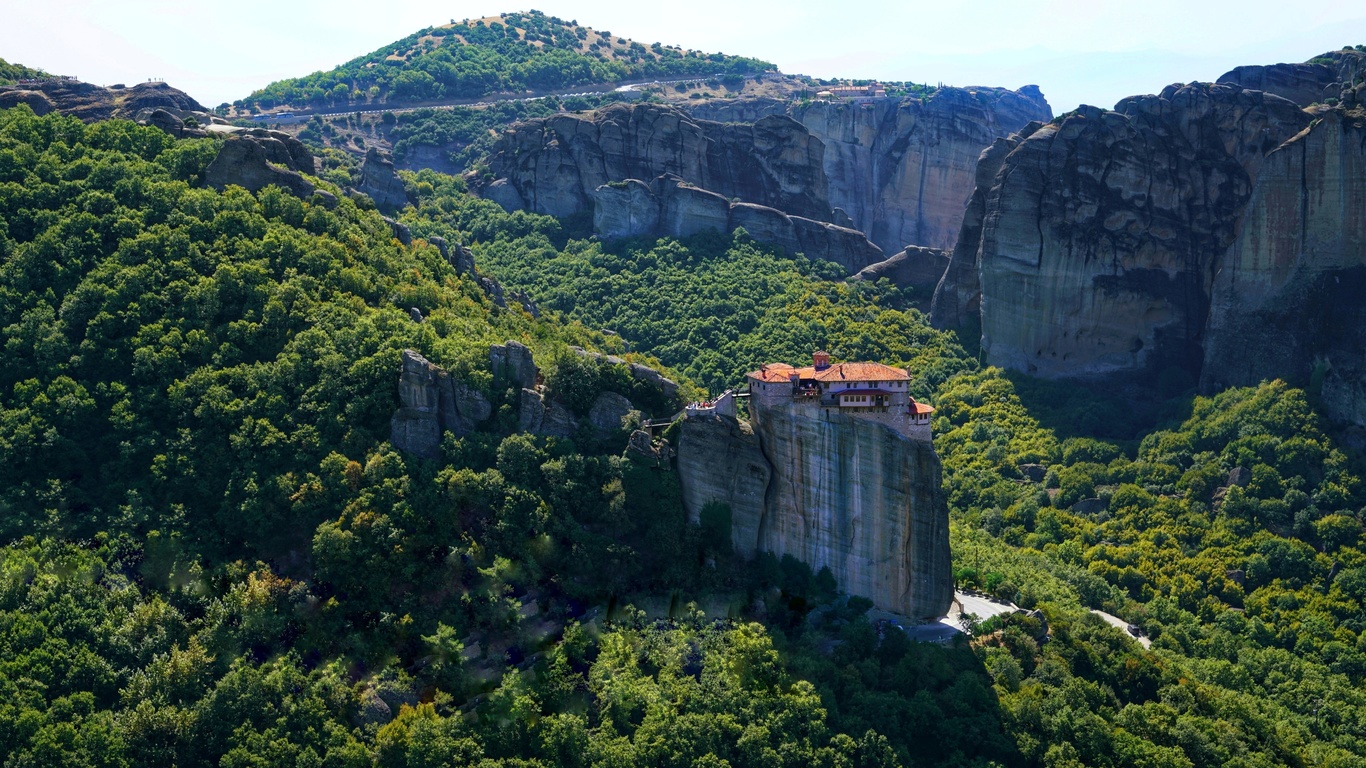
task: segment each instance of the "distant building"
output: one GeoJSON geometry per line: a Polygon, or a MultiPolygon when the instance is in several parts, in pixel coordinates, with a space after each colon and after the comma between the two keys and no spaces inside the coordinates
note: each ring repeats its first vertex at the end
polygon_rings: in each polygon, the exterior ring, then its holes
{"type": "Polygon", "coordinates": [[[835,98],[863,99],[886,98],[887,94],[885,87],[876,83],[862,86],[834,86],[827,90],[835,98]]]}
{"type": "Polygon", "coordinates": [[[816,351],[811,366],[796,368],[785,363],[770,363],[748,374],[751,417],[762,421],[764,411],[776,408],[801,407],[826,409],[879,421],[895,428],[903,434],[918,439],[930,440],[930,414],[935,410],[930,405],[916,401],[909,392],[910,376],[906,370],[872,362],[831,363],[828,352],[816,351]]]}

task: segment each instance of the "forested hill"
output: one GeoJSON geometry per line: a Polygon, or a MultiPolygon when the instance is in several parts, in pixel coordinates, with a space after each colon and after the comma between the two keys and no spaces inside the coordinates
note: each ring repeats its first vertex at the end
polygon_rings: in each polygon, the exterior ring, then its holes
{"type": "Polygon", "coordinates": [[[655,43],[647,45],[533,11],[430,27],[331,70],[273,83],[240,101],[235,106],[337,106],[473,98],[492,93],[563,89],[583,85],[675,76],[705,76],[755,73],[774,69],[773,65],[756,59],[690,50],[655,43]]]}
{"type": "Polygon", "coordinates": [[[31,68],[15,63],[8,62],[0,58],[0,86],[14,83],[15,81],[34,78],[45,77],[48,73],[41,70],[31,68]]]}

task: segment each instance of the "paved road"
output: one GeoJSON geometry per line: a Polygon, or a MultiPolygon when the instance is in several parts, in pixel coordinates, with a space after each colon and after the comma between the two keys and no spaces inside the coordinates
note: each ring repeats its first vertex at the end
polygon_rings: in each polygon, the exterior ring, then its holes
{"type": "Polygon", "coordinates": [[[1151,647],[1151,639],[1145,636],[1137,636],[1130,632],[1130,625],[1119,617],[1092,608],[1090,612],[1098,616],[1111,625],[1117,628],[1137,641],[1140,645],[1146,649],[1151,647]]]}
{"type": "Polygon", "coordinates": [[[1013,613],[1020,609],[1012,604],[998,602],[982,596],[955,591],[955,600],[947,615],[936,622],[921,624],[911,624],[903,617],[894,617],[890,614],[874,618],[890,618],[903,628],[911,639],[922,642],[948,643],[954,637],[962,633],[960,618],[963,613],[975,614],[980,621],[996,615],[1013,613]]]}

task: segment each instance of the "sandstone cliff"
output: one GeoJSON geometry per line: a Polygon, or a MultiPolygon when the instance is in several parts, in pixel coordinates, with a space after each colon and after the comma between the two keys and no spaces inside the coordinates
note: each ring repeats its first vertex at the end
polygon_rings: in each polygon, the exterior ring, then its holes
{"type": "Polygon", "coordinates": [[[801,216],[828,221],[830,213],[821,163],[822,145],[791,118],[773,116],[751,124],[723,124],[697,119],[674,107],[646,104],[618,104],[587,114],[565,114],[518,123],[506,130],[489,157],[490,172],[507,183],[493,188],[488,196],[508,208],[522,208],[561,217],[592,210],[594,191],[604,184],[630,179],[648,180],[670,173],[695,186],[723,196],[766,205],[801,216]]]}
{"type": "Polygon", "coordinates": [[[1311,125],[1267,157],[1241,222],[1239,235],[1223,258],[1214,281],[1202,379],[1205,390],[1254,384],[1266,378],[1280,377],[1305,387],[1319,374],[1324,410],[1339,421],[1366,426],[1366,276],[1366,113],[1324,109],[1311,125]]]}
{"type": "Polygon", "coordinates": [[[886,253],[896,253],[908,244],[947,249],[953,247],[962,218],[964,204],[973,190],[977,157],[995,139],[1020,130],[1031,121],[1050,121],[1052,111],[1037,86],[1026,86],[1016,91],[985,87],[945,87],[924,98],[883,99],[865,103],[815,101],[797,105],[773,100],[738,102],[717,101],[691,108],[696,115],[724,121],[751,121],[775,114],[788,114],[824,144],[823,167],[829,204],[849,216],[849,227],[860,230],[886,253]]]}
{"type": "Polygon", "coordinates": [[[1305,107],[1332,99],[1341,99],[1346,91],[1350,91],[1361,82],[1362,75],[1366,72],[1366,53],[1354,50],[1345,50],[1323,54],[1306,63],[1240,66],[1221,76],[1218,82],[1275,94],[1305,107]]]}
{"type": "Polygon", "coordinates": [[[828,566],[843,591],[870,598],[880,608],[916,618],[944,615],[952,598],[947,503],[941,484],[941,468],[931,442],[909,439],[876,422],[816,409],[773,407],[754,424],[719,417],[684,420],[680,438],[678,464],[688,512],[696,518],[704,504],[716,500],[732,506],[732,544],[743,557],[765,551],[797,557],[816,570],[828,566]]]}
{"type": "Polygon", "coordinates": [[[1046,377],[1090,376],[1173,366],[1198,372],[1216,259],[1234,240],[1238,217],[1251,195],[1254,180],[1265,155],[1306,126],[1311,118],[1293,103],[1275,96],[1225,85],[1171,86],[1158,95],[1124,99],[1113,112],[1085,106],[1063,119],[1001,143],[983,155],[982,170],[991,175],[990,189],[978,199],[982,213],[978,232],[976,211],[970,211],[935,305],[936,320],[968,317],[975,292],[968,275],[975,271],[980,283],[980,318],[983,350],[989,362],[1046,377]],[[1000,170],[989,173],[1002,152],[1000,170]]]}
{"type": "Polygon", "coordinates": [[[1049,378],[1151,375],[1178,370],[1207,391],[1279,377],[1299,386],[1320,386],[1325,413],[1339,422],[1366,426],[1366,312],[1357,298],[1366,282],[1366,114],[1361,107],[1361,54],[1346,51],[1308,64],[1236,69],[1223,83],[1170,86],[1159,95],[1126,98],[1111,111],[1089,107],[997,142],[979,160],[978,181],[947,271],[935,294],[931,317],[939,326],[979,326],[986,361],[1049,378]],[[1301,102],[1336,101],[1307,108],[1272,93],[1240,87],[1235,81],[1279,91],[1301,102]]]}
{"type": "MultiPolygon", "coordinates": [[[[775,100],[718,101],[679,108],[645,104],[612,106],[587,115],[564,115],[519,123],[506,132],[491,155],[490,168],[497,179],[481,188],[484,195],[510,209],[527,209],[564,217],[593,209],[598,234],[609,237],[742,226],[754,233],[751,224],[727,222],[722,200],[771,209],[791,218],[826,223],[860,232],[883,253],[897,253],[908,244],[951,248],[963,216],[963,204],[973,190],[977,155],[995,139],[1021,129],[1030,121],[1051,119],[1051,110],[1034,85],[1016,91],[993,88],[942,88],[926,98],[884,99],[866,103],[816,101],[799,104],[775,100]],[[684,199],[692,213],[680,227],[673,218],[656,218],[661,201],[646,199],[644,186],[621,186],[629,179],[645,185],[662,176],[674,177],[718,199],[684,199]]],[[[778,231],[755,234],[757,240],[790,250],[800,246],[788,225],[776,221],[778,231]]],[[[838,259],[855,271],[878,258],[847,255],[838,259]]],[[[763,223],[775,223],[776,217],[762,213],[763,223]]]]}

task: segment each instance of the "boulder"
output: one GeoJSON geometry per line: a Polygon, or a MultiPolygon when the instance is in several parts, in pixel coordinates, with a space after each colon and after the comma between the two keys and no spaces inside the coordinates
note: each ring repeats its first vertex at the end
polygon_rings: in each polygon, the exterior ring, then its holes
{"type": "Polygon", "coordinates": [[[403,245],[408,246],[412,245],[413,240],[410,228],[406,225],[387,216],[383,216],[382,220],[389,227],[394,238],[399,240],[403,245]]]}
{"type": "Polygon", "coordinates": [[[1046,477],[1047,469],[1044,465],[1036,464],[1021,464],[1018,469],[1023,477],[1031,482],[1036,483],[1042,483],[1046,477]]]}
{"type": "Polygon", "coordinates": [[[889,258],[863,268],[852,279],[874,281],[885,277],[898,287],[912,290],[918,295],[931,296],[944,274],[949,264],[949,253],[943,250],[918,246],[908,246],[904,250],[889,258]]]}
{"type": "Polygon", "coordinates": [[[1248,486],[1252,478],[1251,471],[1245,467],[1237,467],[1229,472],[1226,485],[1244,487],[1248,486]]]}
{"type": "Polygon", "coordinates": [[[601,436],[606,437],[621,431],[624,427],[627,418],[634,414],[638,422],[640,412],[635,410],[629,399],[617,393],[604,391],[597,396],[589,410],[588,419],[595,431],[601,436]]]}
{"type": "Polygon", "coordinates": [[[203,137],[207,135],[207,131],[197,127],[192,128],[187,126],[184,119],[164,109],[157,108],[148,115],[142,123],[159,129],[176,138],[184,138],[203,137]]]}

